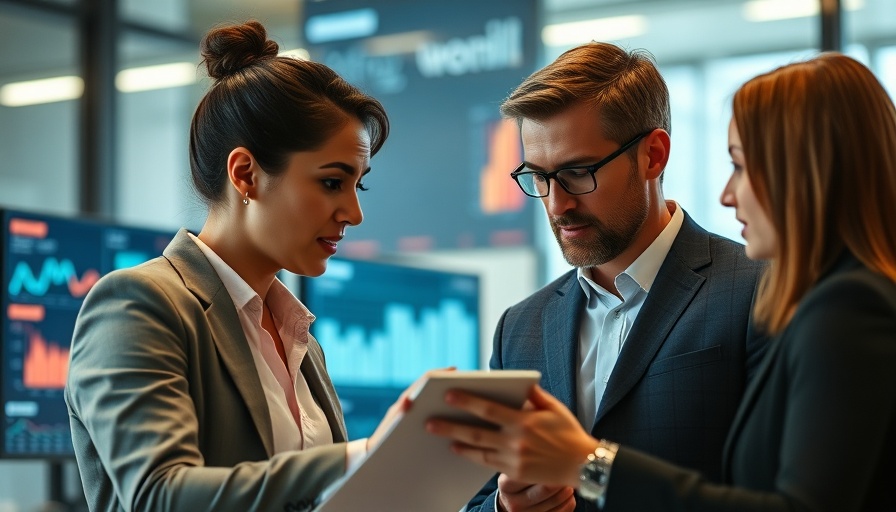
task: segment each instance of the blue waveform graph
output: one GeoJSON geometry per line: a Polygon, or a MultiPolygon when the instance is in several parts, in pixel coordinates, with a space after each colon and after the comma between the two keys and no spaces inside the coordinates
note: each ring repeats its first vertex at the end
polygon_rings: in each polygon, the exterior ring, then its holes
{"type": "Polygon", "coordinates": [[[83,297],[101,276],[95,269],[88,269],[79,277],[74,264],[71,260],[48,257],[43,262],[37,276],[26,261],[19,261],[15,266],[8,287],[9,295],[16,296],[21,294],[23,290],[34,296],[41,297],[47,294],[51,286],[67,286],[69,294],[74,297],[83,297]]]}

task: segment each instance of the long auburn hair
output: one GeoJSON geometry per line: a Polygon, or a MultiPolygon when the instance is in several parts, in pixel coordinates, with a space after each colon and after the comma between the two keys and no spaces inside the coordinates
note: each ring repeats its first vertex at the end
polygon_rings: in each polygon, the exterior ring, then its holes
{"type": "Polygon", "coordinates": [[[748,81],[736,93],[733,100],[733,118],[742,140],[747,171],[758,200],[769,215],[778,237],[777,249],[761,282],[754,312],[755,320],[772,333],[780,332],[790,321],[800,300],[844,252],[848,251],[866,266],[896,281],[896,108],[885,90],[869,69],[857,61],[839,53],[824,53],[808,61],[787,65],[748,81]]]}

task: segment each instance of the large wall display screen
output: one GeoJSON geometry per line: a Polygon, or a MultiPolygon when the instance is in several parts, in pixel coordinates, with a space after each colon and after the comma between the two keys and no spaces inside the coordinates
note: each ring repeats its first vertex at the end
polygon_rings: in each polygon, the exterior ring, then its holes
{"type": "Polygon", "coordinates": [[[364,437],[371,434],[388,408],[406,387],[428,370],[453,366],[459,369],[475,369],[479,367],[479,276],[413,268],[389,264],[338,259],[331,259],[327,270],[321,277],[301,279],[301,299],[316,317],[310,329],[325,351],[328,371],[342,403],[350,438],[364,437]]]}
{"type": "Polygon", "coordinates": [[[448,2],[433,0],[334,0],[304,3],[304,37],[312,59],[324,63],[382,102],[391,120],[391,133],[382,150],[371,161],[372,171],[364,180],[371,190],[360,196],[367,220],[339,245],[343,255],[364,259],[382,253],[482,247],[531,245],[538,201],[525,198],[509,175],[523,158],[517,122],[500,118],[499,103],[536,68],[536,0],[461,0],[448,2]]]}
{"type": "Polygon", "coordinates": [[[0,418],[2,425],[0,456],[17,458],[47,457],[51,458],[72,456],[72,445],[63,393],[67,375],[70,344],[77,315],[84,297],[101,276],[110,271],[136,265],[160,254],[172,237],[172,233],[14,211],[4,210],[2,214],[2,250],[0,256],[2,271],[2,329],[0,333],[0,418]]]}

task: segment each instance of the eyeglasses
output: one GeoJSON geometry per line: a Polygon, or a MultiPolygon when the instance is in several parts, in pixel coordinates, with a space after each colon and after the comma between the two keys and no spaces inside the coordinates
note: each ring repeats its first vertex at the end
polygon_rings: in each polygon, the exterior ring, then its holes
{"type": "Polygon", "coordinates": [[[603,159],[593,165],[569,167],[550,172],[532,171],[524,171],[526,163],[522,163],[510,174],[525,194],[529,196],[538,198],[548,196],[550,189],[550,181],[553,177],[566,192],[573,195],[587,194],[595,190],[597,186],[595,175],[596,172],[633,146],[643,138],[654,131],[650,130],[636,136],[603,159]]]}

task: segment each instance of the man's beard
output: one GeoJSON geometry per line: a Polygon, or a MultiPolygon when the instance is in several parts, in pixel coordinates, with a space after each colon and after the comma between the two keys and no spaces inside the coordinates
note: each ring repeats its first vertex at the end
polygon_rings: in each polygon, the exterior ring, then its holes
{"type": "Polygon", "coordinates": [[[647,200],[639,185],[637,168],[633,167],[630,175],[629,186],[624,194],[626,202],[609,214],[605,223],[592,215],[571,211],[561,216],[549,218],[551,228],[567,262],[574,267],[583,268],[601,265],[614,259],[631,246],[646,221],[648,214],[647,200]],[[565,226],[582,226],[586,225],[594,232],[586,239],[564,239],[560,229],[565,226]]]}

